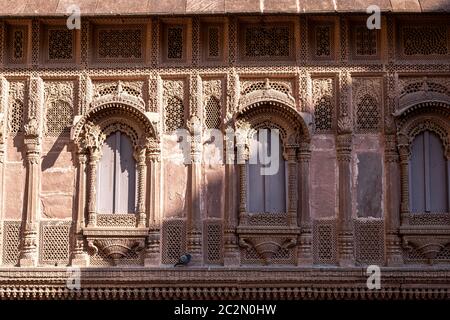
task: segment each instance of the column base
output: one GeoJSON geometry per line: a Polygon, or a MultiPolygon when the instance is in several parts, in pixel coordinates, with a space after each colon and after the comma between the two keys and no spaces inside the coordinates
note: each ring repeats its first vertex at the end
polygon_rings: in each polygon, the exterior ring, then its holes
{"type": "Polygon", "coordinates": [[[240,254],[238,250],[237,249],[235,250],[225,251],[224,256],[224,266],[239,266],[240,264],[240,254]]]}
{"type": "Polygon", "coordinates": [[[152,254],[147,254],[144,258],[144,266],[147,267],[156,267],[160,266],[160,257],[159,253],[150,253],[152,254]]]}
{"type": "Polygon", "coordinates": [[[22,267],[33,267],[37,266],[37,258],[35,257],[26,257],[24,258],[20,258],[19,261],[19,266],[22,267]]]}
{"type": "Polygon", "coordinates": [[[75,267],[84,267],[89,266],[89,259],[87,255],[88,254],[78,254],[71,259],[71,263],[70,265],[75,267]]]}

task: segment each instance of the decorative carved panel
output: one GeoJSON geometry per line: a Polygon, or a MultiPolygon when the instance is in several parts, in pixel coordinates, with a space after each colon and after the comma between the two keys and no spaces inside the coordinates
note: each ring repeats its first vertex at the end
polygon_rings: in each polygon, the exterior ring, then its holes
{"type": "Polygon", "coordinates": [[[7,47],[7,52],[8,62],[12,64],[23,64],[27,63],[28,59],[29,49],[28,51],[29,39],[29,29],[27,25],[7,25],[7,40],[9,44],[7,47]]]}
{"type": "Polygon", "coordinates": [[[450,36],[448,24],[432,23],[433,24],[421,25],[400,25],[400,50],[405,57],[411,57],[418,58],[416,57],[441,56],[445,56],[449,54],[449,36],[450,36]]]}
{"type": "Polygon", "coordinates": [[[70,239],[70,231],[71,221],[41,221],[40,226],[39,261],[41,265],[67,265],[69,261],[70,239]]]}
{"type": "Polygon", "coordinates": [[[267,23],[263,25],[255,24],[241,24],[239,33],[240,35],[240,55],[242,60],[292,60],[294,57],[294,41],[293,24],[276,24],[267,23]]]}
{"type": "Polygon", "coordinates": [[[382,79],[378,78],[353,78],[353,87],[352,87],[354,111],[355,127],[357,133],[365,133],[378,132],[381,127],[382,101],[382,79]]]}
{"type": "Polygon", "coordinates": [[[336,231],[337,221],[334,219],[324,219],[320,220],[313,220],[313,260],[315,264],[337,264],[337,229],[336,231]]]}
{"type": "Polygon", "coordinates": [[[162,225],[162,260],[161,260],[163,264],[173,264],[178,262],[179,257],[185,253],[186,249],[186,221],[179,219],[172,219],[170,220],[165,220],[162,225]]]}
{"type": "Polygon", "coordinates": [[[315,133],[328,133],[332,132],[334,126],[335,118],[335,82],[333,78],[313,78],[312,81],[312,97],[314,109],[314,117],[315,133]]]}
{"type": "Polygon", "coordinates": [[[2,265],[15,265],[18,263],[19,255],[20,236],[21,226],[21,221],[5,221],[3,222],[2,261],[2,265]]]}
{"type": "Polygon", "coordinates": [[[354,220],[355,248],[355,258],[357,262],[368,265],[373,264],[380,265],[384,265],[384,256],[385,242],[384,221],[381,219],[366,219],[360,218],[354,220]]]}
{"type": "Polygon", "coordinates": [[[203,248],[204,248],[205,263],[210,264],[222,264],[223,260],[223,231],[222,222],[219,220],[205,220],[203,230],[204,244],[203,248]]]}
{"type": "Polygon", "coordinates": [[[47,136],[59,137],[62,134],[68,134],[73,121],[74,111],[74,81],[51,81],[49,82],[45,82],[44,91],[45,89],[45,132],[47,136]]]}
{"type": "Polygon", "coordinates": [[[23,81],[11,81],[10,84],[9,96],[8,125],[8,131],[11,136],[13,136],[20,132],[23,132],[24,128],[25,102],[25,95],[26,83],[23,81]]]}
{"type": "Polygon", "coordinates": [[[131,24],[122,26],[114,25],[93,25],[93,58],[94,62],[111,62],[130,63],[143,62],[145,58],[145,48],[146,30],[145,25],[140,25],[131,24]]]}

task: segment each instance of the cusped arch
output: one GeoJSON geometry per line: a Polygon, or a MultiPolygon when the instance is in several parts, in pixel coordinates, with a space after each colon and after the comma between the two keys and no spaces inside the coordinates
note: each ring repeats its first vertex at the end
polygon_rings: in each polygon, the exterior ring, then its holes
{"type": "Polygon", "coordinates": [[[399,147],[407,147],[409,148],[415,137],[421,133],[428,130],[436,134],[441,139],[447,159],[450,159],[450,104],[443,102],[428,101],[414,105],[397,116],[399,147]]]}
{"type": "Polygon", "coordinates": [[[248,126],[248,135],[250,135],[256,130],[262,128],[275,128],[279,129],[281,137],[284,143],[291,144],[309,143],[311,139],[311,118],[309,114],[305,113],[299,113],[292,105],[273,100],[262,100],[247,105],[241,108],[236,115],[236,129],[242,129],[248,126]]]}
{"type": "Polygon", "coordinates": [[[94,107],[76,123],[72,131],[72,138],[75,142],[84,140],[81,138],[86,126],[96,126],[102,134],[106,136],[113,132],[118,130],[123,132],[128,135],[135,147],[137,147],[142,140],[148,138],[155,140],[158,140],[157,128],[153,122],[139,109],[132,105],[121,102],[113,102],[109,101],[101,104],[94,107]]]}

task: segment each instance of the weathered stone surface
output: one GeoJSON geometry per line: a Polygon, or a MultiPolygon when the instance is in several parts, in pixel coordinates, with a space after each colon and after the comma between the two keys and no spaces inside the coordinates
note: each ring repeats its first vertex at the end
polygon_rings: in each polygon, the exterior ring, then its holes
{"type": "Polygon", "coordinates": [[[357,194],[356,205],[357,217],[374,217],[378,218],[382,216],[382,161],[380,153],[369,152],[357,153],[357,169],[355,174],[357,175],[356,184],[357,194]]]}
{"type": "Polygon", "coordinates": [[[444,11],[445,12],[450,12],[450,1],[446,0],[419,0],[420,6],[422,10],[423,11],[427,11],[431,12],[433,11],[440,12],[444,11]]]}
{"type": "Polygon", "coordinates": [[[24,156],[24,148],[23,137],[21,137],[17,136],[17,137],[8,140],[6,144],[6,157],[7,161],[16,162],[23,162],[24,156]]]}
{"type": "Polygon", "coordinates": [[[423,11],[420,5],[419,0],[391,0],[393,11],[400,12],[404,11],[407,12],[419,12],[423,11]]]}
{"type": "Polygon", "coordinates": [[[225,12],[225,0],[187,0],[186,7],[186,12],[189,13],[214,13],[225,12]]]}
{"type": "Polygon", "coordinates": [[[223,216],[224,206],[225,187],[224,178],[224,170],[223,166],[204,166],[205,174],[205,184],[204,188],[205,192],[203,197],[205,202],[204,206],[206,210],[206,216],[219,218],[223,216]]]}
{"type": "Polygon", "coordinates": [[[311,185],[311,190],[310,194],[311,198],[310,202],[311,206],[311,217],[316,218],[331,217],[335,215],[336,209],[336,176],[337,172],[335,152],[331,151],[316,151],[311,154],[310,173],[312,178],[311,185]]]}
{"type": "Polygon", "coordinates": [[[4,213],[6,219],[22,219],[25,207],[25,168],[23,164],[7,163],[4,174],[4,181],[6,188],[6,192],[4,192],[4,213]]]}
{"type": "Polygon", "coordinates": [[[69,194],[73,192],[74,188],[74,171],[71,167],[65,168],[60,168],[54,167],[42,172],[42,178],[41,182],[42,188],[42,192],[52,192],[67,193],[69,194]]]}
{"type": "Polygon", "coordinates": [[[295,0],[265,0],[263,4],[263,8],[264,12],[298,12],[299,9],[297,3],[299,2],[295,0]]]}
{"type": "Polygon", "coordinates": [[[177,13],[185,13],[186,11],[186,0],[169,0],[165,1],[155,0],[149,0],[147,13],[166,13],[170,14],[177,13]]]}
{"type": "Polygon", "coordinates": [[[355,135],[353,139],[353,144],[354,150],[358,151],[359,150],[380,150],[380,136],[378,135],[355,135]]]}
{"type": "Polygon", "coordinates": [[[225,11],[228,12],[261,12],[260,1],[248,0],[225,0],[225,11]]]}
{"type": "Polygon", "coordinates": [[[70,195],[41,195],[41,216],[44,218],[68,218],[72,217],[73,197],[70,195]]]}

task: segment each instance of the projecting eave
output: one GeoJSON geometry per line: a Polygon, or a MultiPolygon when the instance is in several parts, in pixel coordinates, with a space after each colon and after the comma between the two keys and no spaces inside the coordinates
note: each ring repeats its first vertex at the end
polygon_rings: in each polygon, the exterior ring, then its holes
{"type": "Polygon", "coordinates": [[[255,14],[268,13],[272,14],[281,13],[289,14],[300,13],[365,13],[368,6],[373,5],[379,6],[383,12],[404,13],[417,13],[450,12],[450,1],[446,0],[323,0],[163,0],[37,0],[26,0],[22,1],[6,0],[0,0],[0,16],[18,17],[41,16],[53,17],[67,15],[68,7],[76,4],[80,9],[82,16],[101,16],[168,15],[255,14]]]}

